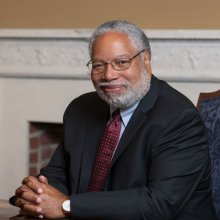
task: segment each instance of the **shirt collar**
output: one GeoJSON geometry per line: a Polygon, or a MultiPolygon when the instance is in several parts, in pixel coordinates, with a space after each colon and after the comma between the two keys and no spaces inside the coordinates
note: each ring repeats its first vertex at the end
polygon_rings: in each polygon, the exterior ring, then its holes
{"type": "MultiPolygon", "coordinates": [[[[137,107],[140,101],[135,102],[133,105],[132,105],[126,108],[121,108],[120,110],[120,114],[122,121],[123,125],[126,127],[133,113],[137,107]]],[[[110,106],[110,110],[111,116],[113,112],[117,110],[117,109],[110,106]]]]}

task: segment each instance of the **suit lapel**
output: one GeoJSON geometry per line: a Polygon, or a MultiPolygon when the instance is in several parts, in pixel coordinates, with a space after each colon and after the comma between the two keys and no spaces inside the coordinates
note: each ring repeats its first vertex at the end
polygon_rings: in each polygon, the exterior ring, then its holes
{"type": "Polygon", "coordinates": [[[148,118],[148,113],[152,108],[159,94],[159,81],[156,77],[152,76],[151,85],[151,87],[149,91],[140,102],[133,114],[121,138],[114,156],[112,162],[111,166],[113,166],[116,161],[126,148],[133,138],[138,131],[141,126],[148,118]]]}

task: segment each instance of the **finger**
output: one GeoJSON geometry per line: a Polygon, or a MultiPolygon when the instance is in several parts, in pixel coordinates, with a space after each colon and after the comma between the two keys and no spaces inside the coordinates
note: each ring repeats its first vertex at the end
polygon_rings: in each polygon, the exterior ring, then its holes
{"type": "Polygon", "coordinates": [[[24,205],[32,205],[30,204],[34,205],[38,205],[39,203],[40,202],[36,203],[33,203],[30,201],[23,198],[19,198],[21,197],[17,198],[16,203],[15,201],[15,205],[21,208],[23,208],[24,205]]]}
{"type": "Polygon", "coordinates": [[[32,216],[33,218],[33,216],[39,218],[41,218],[42,220],[43,216],[41,212],[39,212],[39,208],[37,211],[32,209],[30,210],[26,209],[22,208],[24,209],[20,209],[19,214],[25,216],[30,216],[28,217],[32,216]]]}
{"type": "Polygon", "coordinates": [[[19,187],[18,187],[15,192],[16,195],[19,195],[24,192],[32,191],[28,186],[24,185],[23,185],[19,187]]]}
{"type": "Polygon", "coordinates": [[[41,174],[38,178],[40,182],[48,185],[48,182],[47,177],[46,177],[42,175],[41,174]]]}
{"type": "Polygon", "coordinates": [[[40,183],[36,177],[30,176],[25,178],[24,178],[22,182],[23,185],[25,185],[36,193],[39,194],[43,193],[42,192],[42,189],[40,185],[40,183]]]}
{"type": "Polygon", "coordinates": [[[24,199],[20,201],[26,200],[24,201],[28,201],[32,203],[39,204],[41,203],[41,200],[40,195],[37,194],[32,191],[28,190],[30,191],[24,191],[20,190],[22,191],[18,194],[16,194],[20,196],[19,197],[17,200],[19,201],[19,199],[24,199]]]}
{"type": "Polygon", "coordinates": [[[41,201],[41,197],[40,199],[39,194],[37,194],[30,189],[30,188],[25,185],[22,185],[22,186],[18,188],[15,192],[15,195],[24,199],[25,200],[29,201],[30,202],[39,204],[41,201]]]}
{"type": "Polygon", "coordinates": [[[20,215],[26,216],[30,216],[30,212],[29,214],[27,211],[20,209],[19,212],[20,215]]]}
{"type": "Polygon", "coordinates": [[[22,184],[25,184],[30,181],[36,181],[37,180],[36,177],[32,176],[28,176],[26,177],[22,180],[22,184]]]}
{"type": "Polygon", "coordinates": [[[27,212],[32,214],[30,215],[39,216],[37,215],[42,215],[42,211],[41,207],[34,205],[30,204],[26,204],[22,207],[22,211],[23,210],[27,212]]]}
{"type": "Polygon", "coordinates": [[[24,205],[30,203],[28,201],[21,198],[17,198],[17,199],[15,203],[16,206],[22,208],[24,205]]]}

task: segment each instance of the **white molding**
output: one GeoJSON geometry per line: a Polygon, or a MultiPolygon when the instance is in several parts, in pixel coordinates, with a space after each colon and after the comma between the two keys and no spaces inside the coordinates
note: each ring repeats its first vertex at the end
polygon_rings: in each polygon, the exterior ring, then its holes
{"type": "Polygon", "coordinates": [[[42,39],[47,38],[53,38],[51,39],[61,38],[65,39],[66,38],[88,38],[91,36],[92,30],[93,29],[0,29],[0,38],[38,38],[42,39]]]}
{"type": "MultiPolygon", "coordinates": [[[[45,78],[59,79],[64,78],[75,79],[89,79],[89,76],[86,64],[89,59],[88,50],[88,42],[93,30],[91,29],[0,29],[0,77],[45,78]]],[[[150,40],[152,51],[152,65],[154,73],[161,78],[171,81],[177,81],[220,82],[220,30],[145,30],[150,40]]]]}
{"type": "MultiPolygon", "coordinates": [[[[93,29],[7,29],[1,28],[0,31],[0,38],[55,38],[88,38],[92,35],[93,29]]],[[[146,33],[149,38],[162,39],[220,39],[220,30],[212,29],[203,29],[199,30],[199,29],[195,30],[185,29],[173,29],[167,30],[161,29],[163,30],[151,29],[144,29],[145,34],[146,33]]]]}

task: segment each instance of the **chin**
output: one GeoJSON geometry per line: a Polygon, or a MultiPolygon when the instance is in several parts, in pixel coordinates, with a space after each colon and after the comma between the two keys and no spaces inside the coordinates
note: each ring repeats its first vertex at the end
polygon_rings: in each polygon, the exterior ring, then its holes
{"type": "Polygon", "coordinates": [[[103,95],[112,100],[117,99],[123,97],[125,93],[119,92],[120,91],[116,92],[103,92],[103,95]]]}

